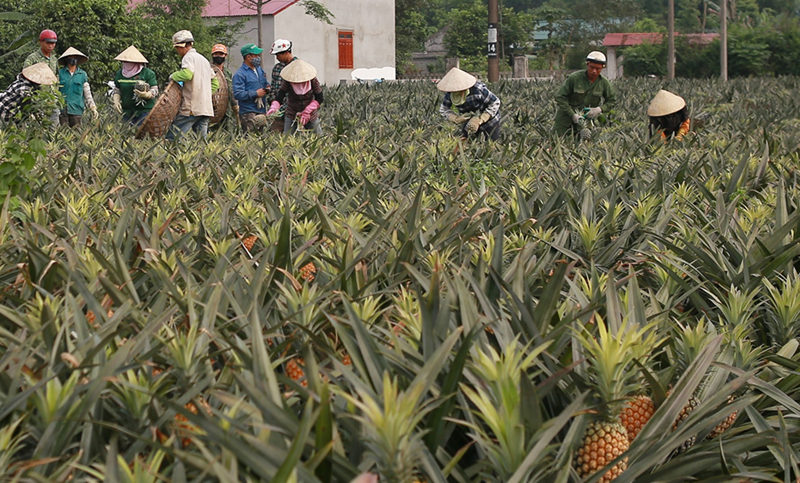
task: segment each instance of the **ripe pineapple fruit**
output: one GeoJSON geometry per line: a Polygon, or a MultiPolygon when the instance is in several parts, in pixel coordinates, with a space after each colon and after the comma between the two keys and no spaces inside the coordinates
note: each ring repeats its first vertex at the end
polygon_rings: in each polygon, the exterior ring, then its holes
{"type": "Polygon", "coordinates": [[[289,360],[286,364],[286,374],[292,379],[296,381],[300,381],[301,386],[307,387],[308,385],[307,379],[305,379],[305,372],[301,367],[304,363],[304,358],[294,358],[289,360]]]}
{"type": "Polygon", "coordinates": [[[629,440],[632,442],[644,426],[652,417],[655,411],[655,406],[652,398],[646,395],[640,395],[625,404],[620,415],[620,422],[626,429],[629,440]]]}
{"type": "Polygon", "coordinates": [[[252,249],[258,238],[256,235],[250,235],[252,236],[242,237],[241,242],[248,252],[252,251],[252,249]]]}
{"type": "MultiPolygon", "coordinates": [[[[700,404],[700,400],[696,397],[692,396],[681,410],[681,411],[672,425],[672,430],[675,431],[687,419],[694,410],[700,404]]],[[[696,436],[692,436],[681,444],[673,453],[674,454],[685,452],[696,443],[696,436]]]]}
{"type": "MultiPolygon", "coordinates": [[[[710,440],[715,438],[723,433],[732,426],[736,419],[738,415],[738,411],[733,411],[726,419],[722,421],[707,435],[706,439],[710,440]]],[[[735,396],[732,395],[728,397],[728,404],[731,404],[735,400],[735,396]]]]}
{"type": "Polygon", "coordinates": [[[300,268],[299,273],[299,278],[309,283],[315,279],[315,275],[317,271],[316,267],[313,262],[310,262],[300,268]]]}
{"type": "MultiPolygon", "coordinates": [[[[574,461],[574,466],[580,477],[586,477],[601,470],[628,450],[630,442],[626,428],[619,421],[622,403],[635,385],[636,370],[630,369],[634,359],[641,354],[643,347],[652,347],[655,342],[653,333],[648,334],[649,329],[623,323],[617,334],[612,334],[599,314],[595,314],[598,335],[596,339],[586,331],[579,333],[577,337],[581,343],[588,366],[586,372],[587,378],[593,389],[593,396],[600,412],[598,419],[590,423],[584,435],[574,461]]],[[[604,473],[599,482],[610,483],[627,468],[627,458],[623,458],[604,473]]]]}

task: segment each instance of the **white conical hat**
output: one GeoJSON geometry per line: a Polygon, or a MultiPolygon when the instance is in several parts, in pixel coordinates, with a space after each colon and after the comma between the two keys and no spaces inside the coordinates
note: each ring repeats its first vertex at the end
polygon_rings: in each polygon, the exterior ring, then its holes
{"type": "Polygon", "coordinates": [[[293,61],[283,68],[280,75],[284,79],[289,82],[296,83],[300,83],[309,81],[315,78],[317,74],[316,70],[312,65],[302,60],[298,59],[293,61]]]}
{"type": "Polygon", "coordinates": [[[59,58],[59,62],[68,58],[68,57],[75,56],[79,57],[78,64],[82,64],[88,61],[88,56],[87,56],[78,50],[73,47],[69,47],[59,58]]]}
{"type": "Polygon", "coordinates": [[[679,111],[686,106],[685,100],[681,97],[665,90],[660,90],[652,100],[647,110],[647,115],[649,116],[658,117],[668,115],[679,111]]]}
{"type": "Polygon", "coordinates": [[[22,71],[22,75],[30,81],[40,85],[51,85],[57,83],[58,79],[57,78],[47,63],[42,62],[26,67],[22,71]]]}
{"type": "Polygon", "coordinates": [[[474,76],[458,68],[453,67],[437,84],[437,89],[444,92],[459,92],[468,89],[476,84],[477,80],[474,76]]]}
{"type": "Polygon", "coordinates": [[[135,46],[131,45],[116,57],[115,56],[115,60],[126,62],[144,63],[148,63],[147,60],[135,46]]]}

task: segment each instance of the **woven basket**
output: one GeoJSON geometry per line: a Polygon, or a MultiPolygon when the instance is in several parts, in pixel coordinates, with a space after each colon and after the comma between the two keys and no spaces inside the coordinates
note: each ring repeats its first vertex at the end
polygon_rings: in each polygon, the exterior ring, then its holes
{"type": "Polygon", "coordinates": [[[141,139],[148,135],[154,138],[162,138],[168,131],[180,108],[182,100],[182,91],[180,86],[175,82],[171,80],[168,84],[145,119],[140,126],[135,135],[136,139],[141,139]]]}
{"type": "Polygon", "coordinates": [[[220,122],[224,119],[227,109],[229,101],[227,80],[222,69],[216,65],[211,65],[219,82],[219,87],[217,91],[212,94],[212,101],[214,114],[209,121],[209,124],[216,124],[220,122]]]}

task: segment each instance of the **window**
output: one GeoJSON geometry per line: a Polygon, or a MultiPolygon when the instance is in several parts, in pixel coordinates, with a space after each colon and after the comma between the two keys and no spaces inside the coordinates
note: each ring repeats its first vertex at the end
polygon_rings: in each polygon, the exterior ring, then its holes
{"type": "Polygon", "coordinates": [[[338,35],[339,57],[339,69],[353,69],[353,31],[339,31],[338,35]]]}

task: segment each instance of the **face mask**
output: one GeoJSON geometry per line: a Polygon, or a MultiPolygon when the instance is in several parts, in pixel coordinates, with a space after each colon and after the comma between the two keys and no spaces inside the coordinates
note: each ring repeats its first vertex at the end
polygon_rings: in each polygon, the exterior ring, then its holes
{"type": "Polygon", "coordinates": [[[67,59],[67,64],[70,65],[74,66],[78,64],[78,59],[76,58],[71,58],[67,59]]]}
{"type": "Polygon", "coordinates": [[[219,56],[215,56],[211,58],[214,64],[219,65],[223,64],[225,60],[225,57],[219,56]]]}
{"type": "Polygon", "coordinates": [[[261,58],[259,57],[255,57],[251,60],[251,64],[255,67],[259,67],[261,64],[261,58]]]}
{"type": "Polygon", "coordinates": [[[459,105],[463,104],[466,100],[467,94],[468,94],[468,90],[463,90],[465,91],[453,92],[451,94],[451,100],[453,104],[458,106],[459,105]]]}

